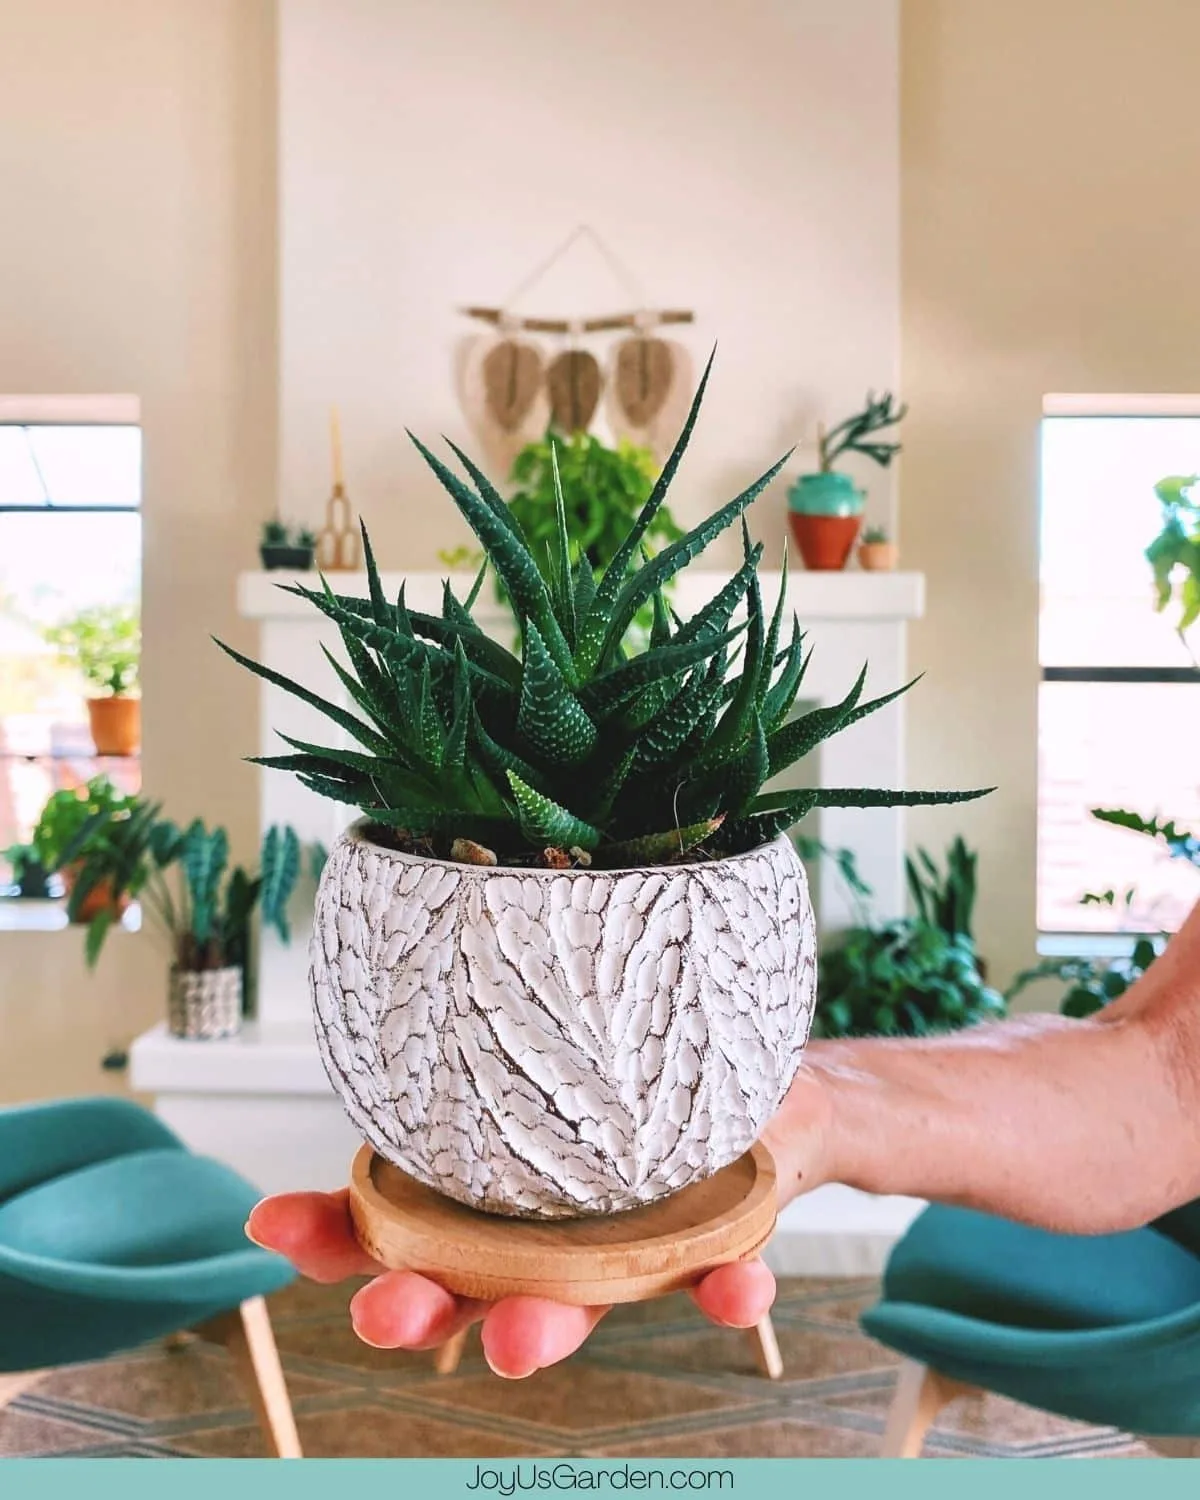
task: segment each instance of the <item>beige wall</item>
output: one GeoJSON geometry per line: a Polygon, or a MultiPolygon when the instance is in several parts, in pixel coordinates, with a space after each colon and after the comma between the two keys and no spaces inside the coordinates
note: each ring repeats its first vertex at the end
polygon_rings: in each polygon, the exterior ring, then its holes
{"type": "Polygon", "coordinates": [[[929,574],[929,613],[913,636],[914,664],[929,673],[910,699],[910,768],[914,784],[1000,784],[997,794],[960,812],[921,811],[910,824],[912,836],[939,850],[958,828],[981,848],[981,945],[1003,976],[1033,955],[1034,923],[1038,422],[1044,392],[1194,392],[1200,389],[1200,197],[1200,112],[1196,109],[1195,60],[1200,54],[1200,6],[1181,0],[904,0],[902,18],[902,364],[904,393],[912,405],[900,486],[904,562],[929,574]]]}
{"type": "MultiPolygon", "coordinates": [[[[894,382],[898,357],[898,12],[896,0],[625,0],[565,5],[559,0],[457,0],[452,4],[358,0],[280,0],[281,486],[285,505],[299,516],[320,514],[329,482],[328,408],[341,404],[349,493],[369,524],[381,562],[397,571],[437,566],[437,551],[470,537],[403,432],[407,426],[435,444],[441,432],[472,445],[452,387],[452,348],[470,326],[455,311],[465,303],[500,304],[578,223],[593,225],[630,269],[652,306],[694,308],[698,322],[680,334],[701,364],[714,340],[721,344],[706,409],[672,502],[683,519],[698,520],[826,419],[856,408],[866,390],[894,382]]],[[[584,242],[517,305],[529,314],[583,315],[619,311],[631,296],[593,247],[584,242]]],[[[755,506],[749,522],[776,563],[785,529],[784,481],[755,506]]],[[[869,474],[874,514],[887,517],[891,475],[869,474]]]]}
{"type": "MultiPolygon", "coordinates": [[[[243,850],[255,834],[255,773],[237,760],[255,744],[255,697],[251,683],[207,643],[209,632],[245,639],[233,608],[233,577],[254,556],[256,522],[269,510],[274,483],[275,421],[274,67],[272,5],[258,0],[0,0],[0,393],[133,392],[141,397],[145,439],[145,784],[178,818],[202,815],[225,822],[243,850]]],[[[77,933],[0,934],[0,1100],[121,1085],[97,1069],[102,1051],[129,1038],[163,1012],[164,955],[148,934],[114,937],[95,977],[85,975],[77,933]]]]}

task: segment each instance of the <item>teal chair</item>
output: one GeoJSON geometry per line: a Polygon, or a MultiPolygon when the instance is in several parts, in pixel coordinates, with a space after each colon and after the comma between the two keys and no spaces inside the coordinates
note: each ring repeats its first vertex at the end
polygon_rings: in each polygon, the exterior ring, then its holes
{"type": "Polygon", "coordinates": [[[1199,1201],[1135,1231],[1099,1236],[1058,1235],[972,1211],[935,1205],[924,1211],[893,1250],[885,1271],[882,1299],[862,1316],[862,1326],[874,1339],[905,1355],[884,1441],[884,1456],[916,1457],[941,1406],[967,1391],[988,1390],[1065,1417],[1131,1430],[1173,1457],[1200,1453],[1200,1231],[1199,1201]]]}
{"type": "Polygon", "coordinates": [[[292,1281],[294,1273],[285,1260],[246,1241],[243,1225],[260,1194],[237,1174],[214,1160],[194,1155],[154,1115],[122,1099],[96,1098],[0,1109],[0,1409],[56,1366],[101,1358],[160,1338],[179,1344],[189,1332],[224,1343],[231,1352],[274,1453],[300,1457],[298,1438],[264,1297],[292,1281]]]}

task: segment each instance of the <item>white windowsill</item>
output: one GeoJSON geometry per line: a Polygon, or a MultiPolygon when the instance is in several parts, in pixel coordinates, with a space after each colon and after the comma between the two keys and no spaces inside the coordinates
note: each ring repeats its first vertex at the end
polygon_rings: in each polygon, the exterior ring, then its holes
{"type": "Polygon", "coordinates": [[[1148,933],[1118,933],[1114,934],[1098,933],[1077,934],[1057,933],[1039,933],[1036,943],[1036,952],[1042,957],[1096,959],[1110,959],[1129,957],[1138,938],[1155,936],[1148,933]]]}
{"type": "MultiPolygon", "coordinates": [[[[78,924],[71,924],[68,920],[65,901],[58,899],[36,899],[0,898],[0,932],[12,932],[19,931],[40,932],[66,930],[74,925],[78,931],[84,929],[78,924]]],[[[120,925],[123,930],[133,932],[141,929],[141,912],[136,903],[127,908],[120,925]]]]}

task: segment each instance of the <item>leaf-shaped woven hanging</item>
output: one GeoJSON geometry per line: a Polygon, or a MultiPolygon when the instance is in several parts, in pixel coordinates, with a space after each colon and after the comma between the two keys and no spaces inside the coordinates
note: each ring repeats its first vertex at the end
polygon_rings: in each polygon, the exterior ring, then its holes
{"type": "Polygon", "coordinates": [[[579,349],[568,349],[557,356],[550,364],[546,378],[553,424],[565,433],[587,430],[596,413],[603,385],[603,377],[598,361],[590,352],[579,349]]]}
{"type": "Polygon", "coordinates": [[[631,425],[640,429],[647,427],[662,409],[670,393],[675,376],[675,364],[672,344],[663,339],[639,335],[621,340],[613,351],[612,398],[631,425]]]}
{"type": "Polygon", "coordinates": [[[537,400],[543,376],[542,355],[536,346],[506,337],[495,344],[484,357],[482,364],[483,387],[488,413],[494,422],[507,433],[520,428],[537,400]]]}

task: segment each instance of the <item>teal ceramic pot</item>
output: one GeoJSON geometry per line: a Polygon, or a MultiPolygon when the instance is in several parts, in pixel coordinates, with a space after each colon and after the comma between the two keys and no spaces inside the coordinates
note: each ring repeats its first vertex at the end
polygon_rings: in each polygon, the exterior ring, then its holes
{"type": "Polygon", "coordinates": [[[845,517],[863,515],[866,495],[849,476],[835,472],[802,474],[788,491],[789,508],[794,514],[845,517]]]}

